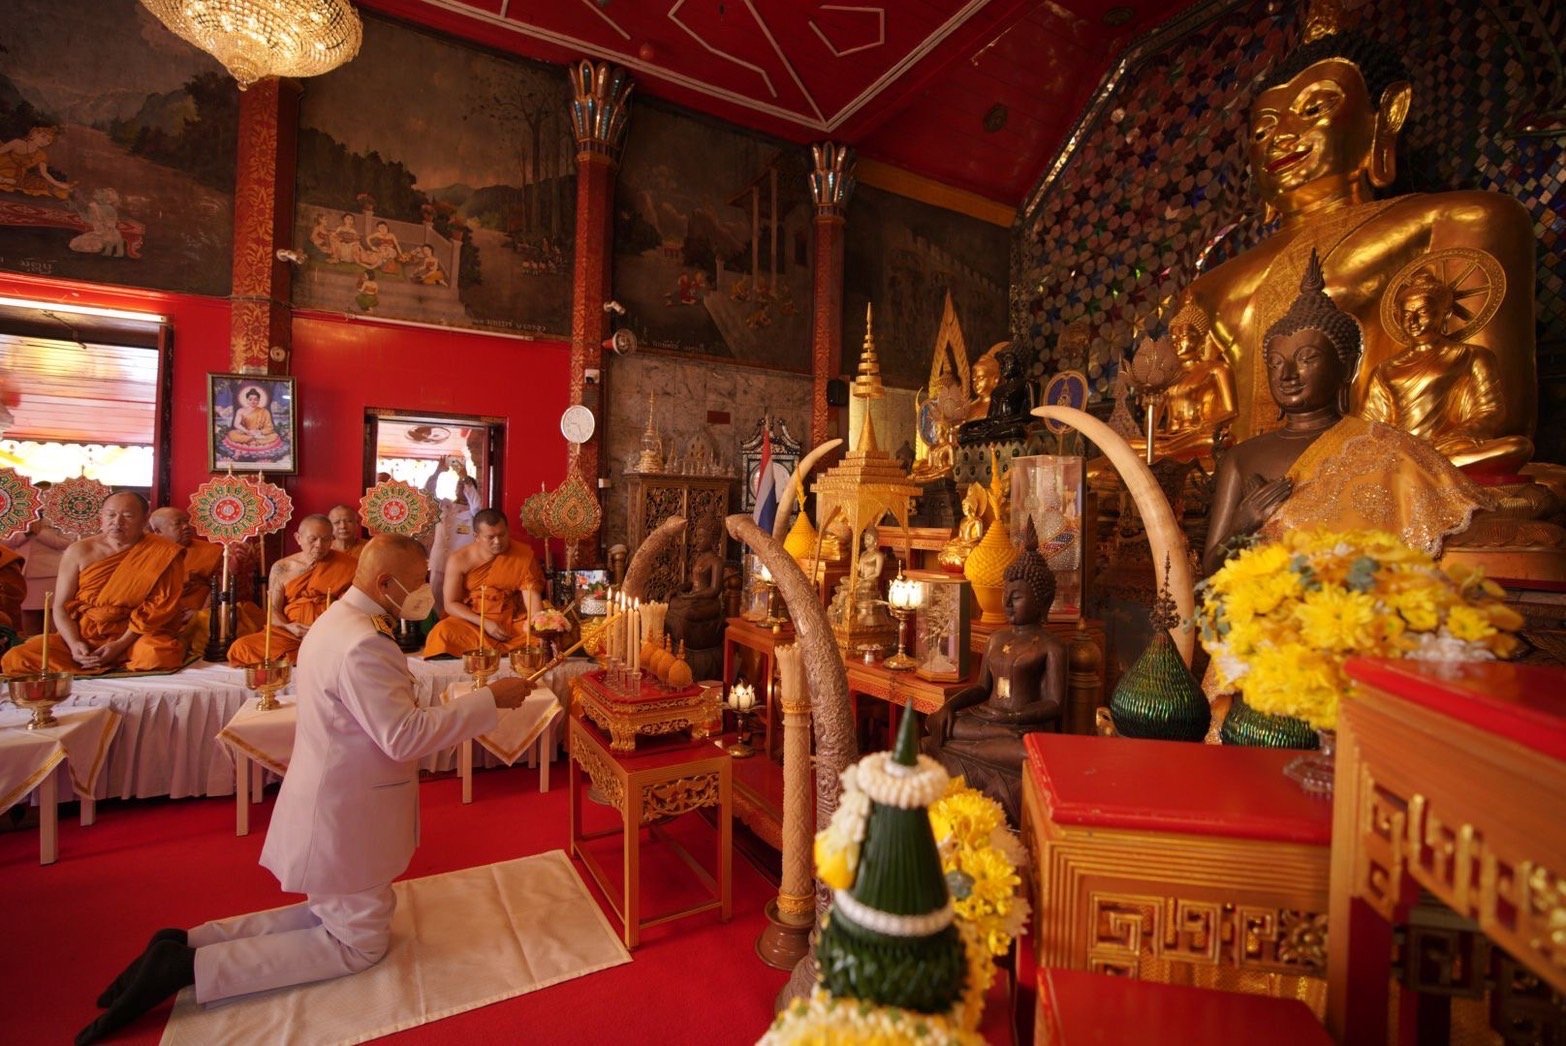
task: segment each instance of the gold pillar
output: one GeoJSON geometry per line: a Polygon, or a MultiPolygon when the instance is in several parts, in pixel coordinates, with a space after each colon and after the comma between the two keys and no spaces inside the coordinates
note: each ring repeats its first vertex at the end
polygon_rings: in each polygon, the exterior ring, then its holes
{"type": "Polygon", "coordinates": [[[814,793],[811,765],[810,699],[804,685],[801,646],[796,643],[775,647],[774,652],[781,680],[780,689],[784,732],[783,755],[784,774],[781,878],[778,896],[765,907],[768,923],[757,942],[757,954],[769,965],[779,969],[792,969],[809,950],[809,936],[814,923],[815,905],[811,826],[810,822],[814,793]]]}

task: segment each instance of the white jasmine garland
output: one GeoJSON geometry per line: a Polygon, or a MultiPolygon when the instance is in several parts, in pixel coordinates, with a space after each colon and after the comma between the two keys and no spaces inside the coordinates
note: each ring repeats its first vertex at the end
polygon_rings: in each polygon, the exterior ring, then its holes
{"type": "Polygon", "coordinates": [[[948,774],[934,759],[920,754],[916,767],[907,767],[893,761],[891,753],[881,752],[864,757],[857,765],[858,784],[863,793],[876,803],[901,809],[925,808],[944,795],[948,782],[948,774]]]}

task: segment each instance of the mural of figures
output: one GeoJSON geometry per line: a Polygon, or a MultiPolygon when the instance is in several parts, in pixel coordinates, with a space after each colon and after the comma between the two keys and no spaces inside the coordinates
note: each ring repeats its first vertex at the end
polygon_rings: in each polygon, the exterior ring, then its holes
{"type": "Polygon", "coordinates": [[[861,184],[849,201],[845,234],[845,285],[842,371],[853,374],[863,345],[865,304],[873,301],[876,342],[883,380],[890,387],[911,389],[927,383],[946,293],[950,291],[965,343],[973,353],[1008,337],[1009,231],[1003,227],[861,184]]]}
{"type": "Polygon", "coordinates": [[[232,248],[232,207],[238,102],[235,84],[215,61],[167,32],[136,0],[5,0],[0,11],[0,269],[57,277],[213,295],[229,294],[232,248]]]}
{"type": "Polygon", "coordinates": [[[616,295],[628,308],[627,322],[646,348],[726,360],[745,365],[808,372],[811,298],[810,252],[812,215],[806,180],[806,152],[801,148],[773,142],[639,100],[632,116],[617,184],[613,279],[616,295]]]}
{"type": "Polygon", "coordinates": [[[575,197],[575,152],[567,117],[568,89],[563,72],[496,55],[366,15],[363,48],[355,61],[309,83],[302,103],[294,238],[307,258],[294,282],[295,303],[302,307],[444,325],[548,335],[568,335],[575,197]]]}

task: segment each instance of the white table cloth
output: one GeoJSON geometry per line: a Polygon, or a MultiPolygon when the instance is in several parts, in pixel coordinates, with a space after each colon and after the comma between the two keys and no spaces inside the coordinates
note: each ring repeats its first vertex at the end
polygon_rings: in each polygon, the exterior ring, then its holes
{"type": "Polygon", "coordinates": [[[59,725],[33,731],[25,727],[32,714],[14,707],[0,711],[0,812],[5,810],[35,790],[39,790],[40,835],[40,864],[51,864],[57,859],[58,793],[57,768],[63,768],[76,795],[81,798],[81,824],[90,825],[95,820],[94,788],[104,765],[106,754],[122,722],[119,714],[107,708],[57,709],[55,713],[59,725]]]}

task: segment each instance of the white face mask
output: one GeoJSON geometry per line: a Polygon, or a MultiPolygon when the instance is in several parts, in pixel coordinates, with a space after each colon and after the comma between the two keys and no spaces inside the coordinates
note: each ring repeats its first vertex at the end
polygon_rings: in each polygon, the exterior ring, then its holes
{"type": "Polygon", "coordinates": [[[428,617],[434,608],[435,599],[431,585],[426,582],[410,592],[397,578],[390,578],[392,582],[405,593],[398,609],[398,616],[403,619],[413,621],[421,621],[428,617]]]}

